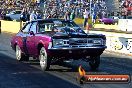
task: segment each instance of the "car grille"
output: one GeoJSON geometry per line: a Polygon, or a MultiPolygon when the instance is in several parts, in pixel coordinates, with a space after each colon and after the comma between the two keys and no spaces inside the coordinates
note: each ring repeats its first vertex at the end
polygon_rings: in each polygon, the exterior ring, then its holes
{"type": "Polygon", "coordinates": [[[91,47],[96,46],[105,45],[105,43],[103,39],[101,38],[71,38],[67,39],[53,39],[53,47],[56,48],[61,48],[59,47],[63,48],[67,48],[70,47],[68,48],[74,47],[76,48],[81,47],[85,47],[83,48],[87,47],[91,47]]]}
{"type": "Polygon", "coordinates": [[[95,45],[94,40],[103,40],[100,38],[70,38],[69,41],[69,46],[74,47],[87,47],[97,45],[102,45],[100,43],[96,43],[95,45]]]}

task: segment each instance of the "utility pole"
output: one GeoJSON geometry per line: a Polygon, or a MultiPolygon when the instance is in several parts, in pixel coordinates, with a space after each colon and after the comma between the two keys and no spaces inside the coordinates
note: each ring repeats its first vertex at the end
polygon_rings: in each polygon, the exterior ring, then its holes
{"type": "Polygon", "coordinates": [[[92,6],[91,8],[92,0],[90,0],[90,15],[91,17],[91,12],[92,6]]]}

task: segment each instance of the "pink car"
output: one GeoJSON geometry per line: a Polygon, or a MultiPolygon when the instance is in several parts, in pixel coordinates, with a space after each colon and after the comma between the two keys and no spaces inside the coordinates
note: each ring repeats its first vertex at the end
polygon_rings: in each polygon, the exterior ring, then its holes
{"type": "Polygon", "coordinates": [[[99,19],[99,23],[100,22],[104,24],[114,24],[115,22],[113,18],[101,18],[103,19],[99,19]]]}
{"type": "Polygon", "coordinates": [[[103,35],[90,34],[86,34],[79,26],[72,21],[67,21],[60,19],[46,19],[44,20],[38,20],[30,22],[27,22],[23,28],[11,39],[11,46],[16,52],[16,57],[18,61],[27,60],[29,60],[29,57],[38,58],[39,62],[40,60],[40,65],[43,71],[48,70],[51,64],[56,63],[54,62],[59,63],[71,58],[76,60],[82,58],[85,60],[89,61],[89,64],[93,70],[99,67],[100,61],[100,55],[102,54],[106,47],[105,43],[106,41],[106,37],[103,35]]]}

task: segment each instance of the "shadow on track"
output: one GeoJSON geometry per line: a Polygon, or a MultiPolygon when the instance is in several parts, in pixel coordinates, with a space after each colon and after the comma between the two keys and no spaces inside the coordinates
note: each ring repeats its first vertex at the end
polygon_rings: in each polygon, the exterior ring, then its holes
{"type": "MultiPolygon", "coordinates": [[[[0,53],[0,82],[1,88],[80,88],[80,87],[74,84],[70,83],[70,82],[57,77],[57,76],[52,75],[47,73],[48,72],[42,72],[42,71],[38,69],[33,67],[34,66],[30,66],[30,64],[27,64],[23,62],[19,62],[15,60],[13,59],[15,58],[12,58],[0,53]]],[[[63,75],[62,76],[63,78],[63,75]]]]}

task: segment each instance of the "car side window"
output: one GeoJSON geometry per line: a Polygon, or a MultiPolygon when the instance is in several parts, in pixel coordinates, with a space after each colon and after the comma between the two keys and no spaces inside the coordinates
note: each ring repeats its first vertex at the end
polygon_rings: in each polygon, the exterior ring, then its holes
{"type": "Polygon", "coordinates": [[[30,31],[34,31],[32,32],[36,33],[37,27],[37,22],[33,22],[35,23],[32,23],[30,30],[30,31]]]}
{"type": "Polygon", "coordinates": [[[39,24],[39,28],[38,32],[41,32],[39,33],[44,32],[45,32],[45,25],[43,24],[39,24]]]}
{"type": "Polygon", "coordinates": [[[52,31],[53,27],[53,24],[49,23],[48,23],[46,24],[45,25],[45,31],[52,31]]]}
{"type": "Polygon", "coordinates": [[[23,33],[28,33],[31,26],[31,23],[29,23],[26,25],[25,26],[22,30],[23,33]]]}
{"type": "Polygon", "coordinates": [[[16,11],[15,14],[21,14],[21,11],[16,11]]]}
{"type": "Polygon", "coordinates": [[[39,33],[47,31],[52,31],[53,27],[53,23],[46,23],[44,24],[39,24],[39,28],[38,32],[41,32],[39,33]]]}

